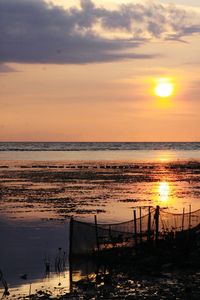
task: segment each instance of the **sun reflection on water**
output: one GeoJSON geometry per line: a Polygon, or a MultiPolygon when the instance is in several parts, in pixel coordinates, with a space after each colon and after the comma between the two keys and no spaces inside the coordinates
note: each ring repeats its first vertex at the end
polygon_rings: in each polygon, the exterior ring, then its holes
{"type": "Polygon", "coordinates": [[[168,182],[166,181],[162,181],[164,182],[160,182],[158,187],[159,199],[160,201],[159,202],[163,203],[167,203],[169,202],[170,190],[170,186],[168,182]]]}
{"type": "Polygon", "coordinates": [[[157,161],[165,163],[171,162],[169,161],[176,159],[176,157],[174,153],[170,151],[161,151],[163,152],[159,152],[157,157],[157,161]]]}
{"type": "Polygon", "coordinates": [[[175,206],[177,207],[177,201],[175,194],[175,186],[171,183],[173,182],[166,180],[168,179],[161,179],[161,181],[157,182],[156,183],[153,188],[154,201],[154,205],[158,205],[162,207],[167,207],[171,209],[175,206]]]}

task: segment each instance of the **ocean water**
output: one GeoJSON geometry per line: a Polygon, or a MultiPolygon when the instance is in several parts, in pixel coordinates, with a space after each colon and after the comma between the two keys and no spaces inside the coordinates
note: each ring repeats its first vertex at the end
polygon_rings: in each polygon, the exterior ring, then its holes
{"type": "Polygon", "coordinates": [[[136,151],[153,150],[170,150],[181,151],[179,150],[188,151],[200,151],[200,142],[0,142],[0,151],[123,151],[132,150],[136,151]]]}
{"type": "Polygon", "coordinates": [[[200,159],[200,142],[0,142],[0,160],[22,160],[45,161],[70,160],[70,161],[77,160],[79,161],[84,160],[102,160],[125,161],[166,161],[189,160],[193,159],[198,160],[200,159]]]}

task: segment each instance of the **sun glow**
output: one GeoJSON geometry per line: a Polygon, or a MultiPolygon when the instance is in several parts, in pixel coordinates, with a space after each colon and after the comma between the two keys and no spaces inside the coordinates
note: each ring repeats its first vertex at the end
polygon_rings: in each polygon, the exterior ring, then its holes
{"type": "Polygon", "coordinates": [[[162,202],[166,202],[164,203],[168,202],[169,198],[170,189],[169,184],[168,182],[160,182],[159,185],[158,189],[160,201],[162,202]]]}
{"type": "Polygon", "coordinates": [[[174,84],[172,82],[169,78],[158,78],[160,79],[156,80],[156,85],[154,91],[155,94],[159,97],[163,98],[167,98],[171,96],[173,94],[174,90],[174,84]]]}

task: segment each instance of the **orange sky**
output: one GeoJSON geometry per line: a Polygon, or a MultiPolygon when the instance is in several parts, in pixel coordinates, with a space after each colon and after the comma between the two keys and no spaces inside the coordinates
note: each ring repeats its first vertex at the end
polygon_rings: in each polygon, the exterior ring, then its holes
{"type": "MultiPolygon", "coordinates": [[[[90,55],[93,56],[98,49],[88,48],[86,54],[88,62],[75,61],[69,63],[69,58],[59,64],[51,60],[43,63],[33,52],[34,64],[30,58],[30,48],[25,62],[20,54],[14,57],[12,53],[2,58],[0,68],[0,101],[1,105],[0,116],[0,141],[7,141],[200,141],[200,131],[199,66],[200,62],[199,55],[200,38],[197,30],[198,26],[189,14],[199,14],[199,9],[196,2],[191,1],[190,6],[194,5],[194,9],[191,13],[191,8],[180,7],[188,12],[188,19],[182,24],[183,28],[179,28],[172,40],[171,29],[166,33],[168,29],[168,21],[162,33],[150,23],[154,36],[150,37],[151,31],[145,31],[145,41],[139,41],[140,44],[131,49],[125,49],[126,54],[138,54],[142,57],[122,58],[115,58],[105,57],[108,53],[99,52],[97,59],[102,56],[102,62],[90,61],[90,55]],[[172,78],[175,85],[175,93],[167,100],[159,98],[152,93],[156,79],[165,76],[172,78]]],[[[112,28],[99,28],[95,23],[95,31],[107,38],[112,35],[112,40],[119,38],[129,39],[130,31],[117,27],[114,37],[112,28]]],[[[106,6],[106,2],[102,1],[105,10],[102,14],[106,14],[112,8],[106,6]]],[[[109,55],[115,55],[115,51],[109,49],[109,55]]],[[[55,34],[59,35],[59,27],[55,30],[55,34]]],[[[19,44],[16,44],[23,53],[26,49],[21,49],[19,44]]],[[[155,1],[160,4],[168,1],[155,1]]],[[[85,54],[80,52],[81,60],[85,54]]],[[[75,47],[82,47],[80,43],[75,47]]],[[[120,2],[112,0],[115,4],[120,2]]],[[[38,39],[38,44],[43,42],[38,39]]],[[[125,50],[121,49],[119,54],[125,50]]],[[[81,24],[79,30],[82,30],[81,24]]]]}

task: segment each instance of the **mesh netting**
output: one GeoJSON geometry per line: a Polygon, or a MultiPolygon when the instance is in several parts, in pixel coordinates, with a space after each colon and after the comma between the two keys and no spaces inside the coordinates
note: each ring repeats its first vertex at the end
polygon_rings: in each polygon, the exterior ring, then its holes
{"type": "Polygon", "coordinates": [[[71,252],[74,254],[88,254],[100,250],[119,247],[133,247],[135,243],[136,239],[144,240],[151,237],[154,233],[154,228],[155,222],[154,217],[155,213],[155,209],[151,209],[149,214],[136,219],[136,221],[132,220],[126,222],[110,224],[101,224],[89,223],[73,220],[73,226],[71,242],[71,252]]]}
{"type": "MultiPolygon", "coordinates": [[[[71,254],[89,254],[101,250],[119,247],[134,247],[135,243],[144,241],[148,239],[150,240],[155,238],[155,221],[156,209],[150,209],[148,214],[136,219],[125,222],[112,224],[104,224],[90,223],[73,220],[71,229],[71,237],[70,241],[71,245],[71,254]]],[[[189,213],[177,214],[171,213],[163,209],[159,209],[159,220],[157,229],[158,229],[160,237],[168,232],[175,232],[192,229],[193,228],[200,224],[200,210],[189,213]]]]}
{"type": "Polygon", "coordinates": [[[167,210],[161,209],[160,212],[160,231],[174,231],[174,232],[191,229],[196,227],[200,222],[200,209],[196,211],[190,213],[176,214],[165,211],[167,210]]]}
{"type": "Polygon", "coordinates": [[[98,227],[106,229],[109,231],[114,232],[119,232],[122,234],[127,233],[131,233],[132,238],[133,237],[135,236],[135,231],[139,238],[139,236],[143,236],[143,237],[147,236],[148,230],[153,230],[155,226],[154,216],[155,214],[155,209],[151,209],[150,211],[150,215],[148,214],[147,214],[136,219],[136,225],[134,221],[135,220],[131,220],[126,222],[110,224],[98,224],[98,227]]]}

